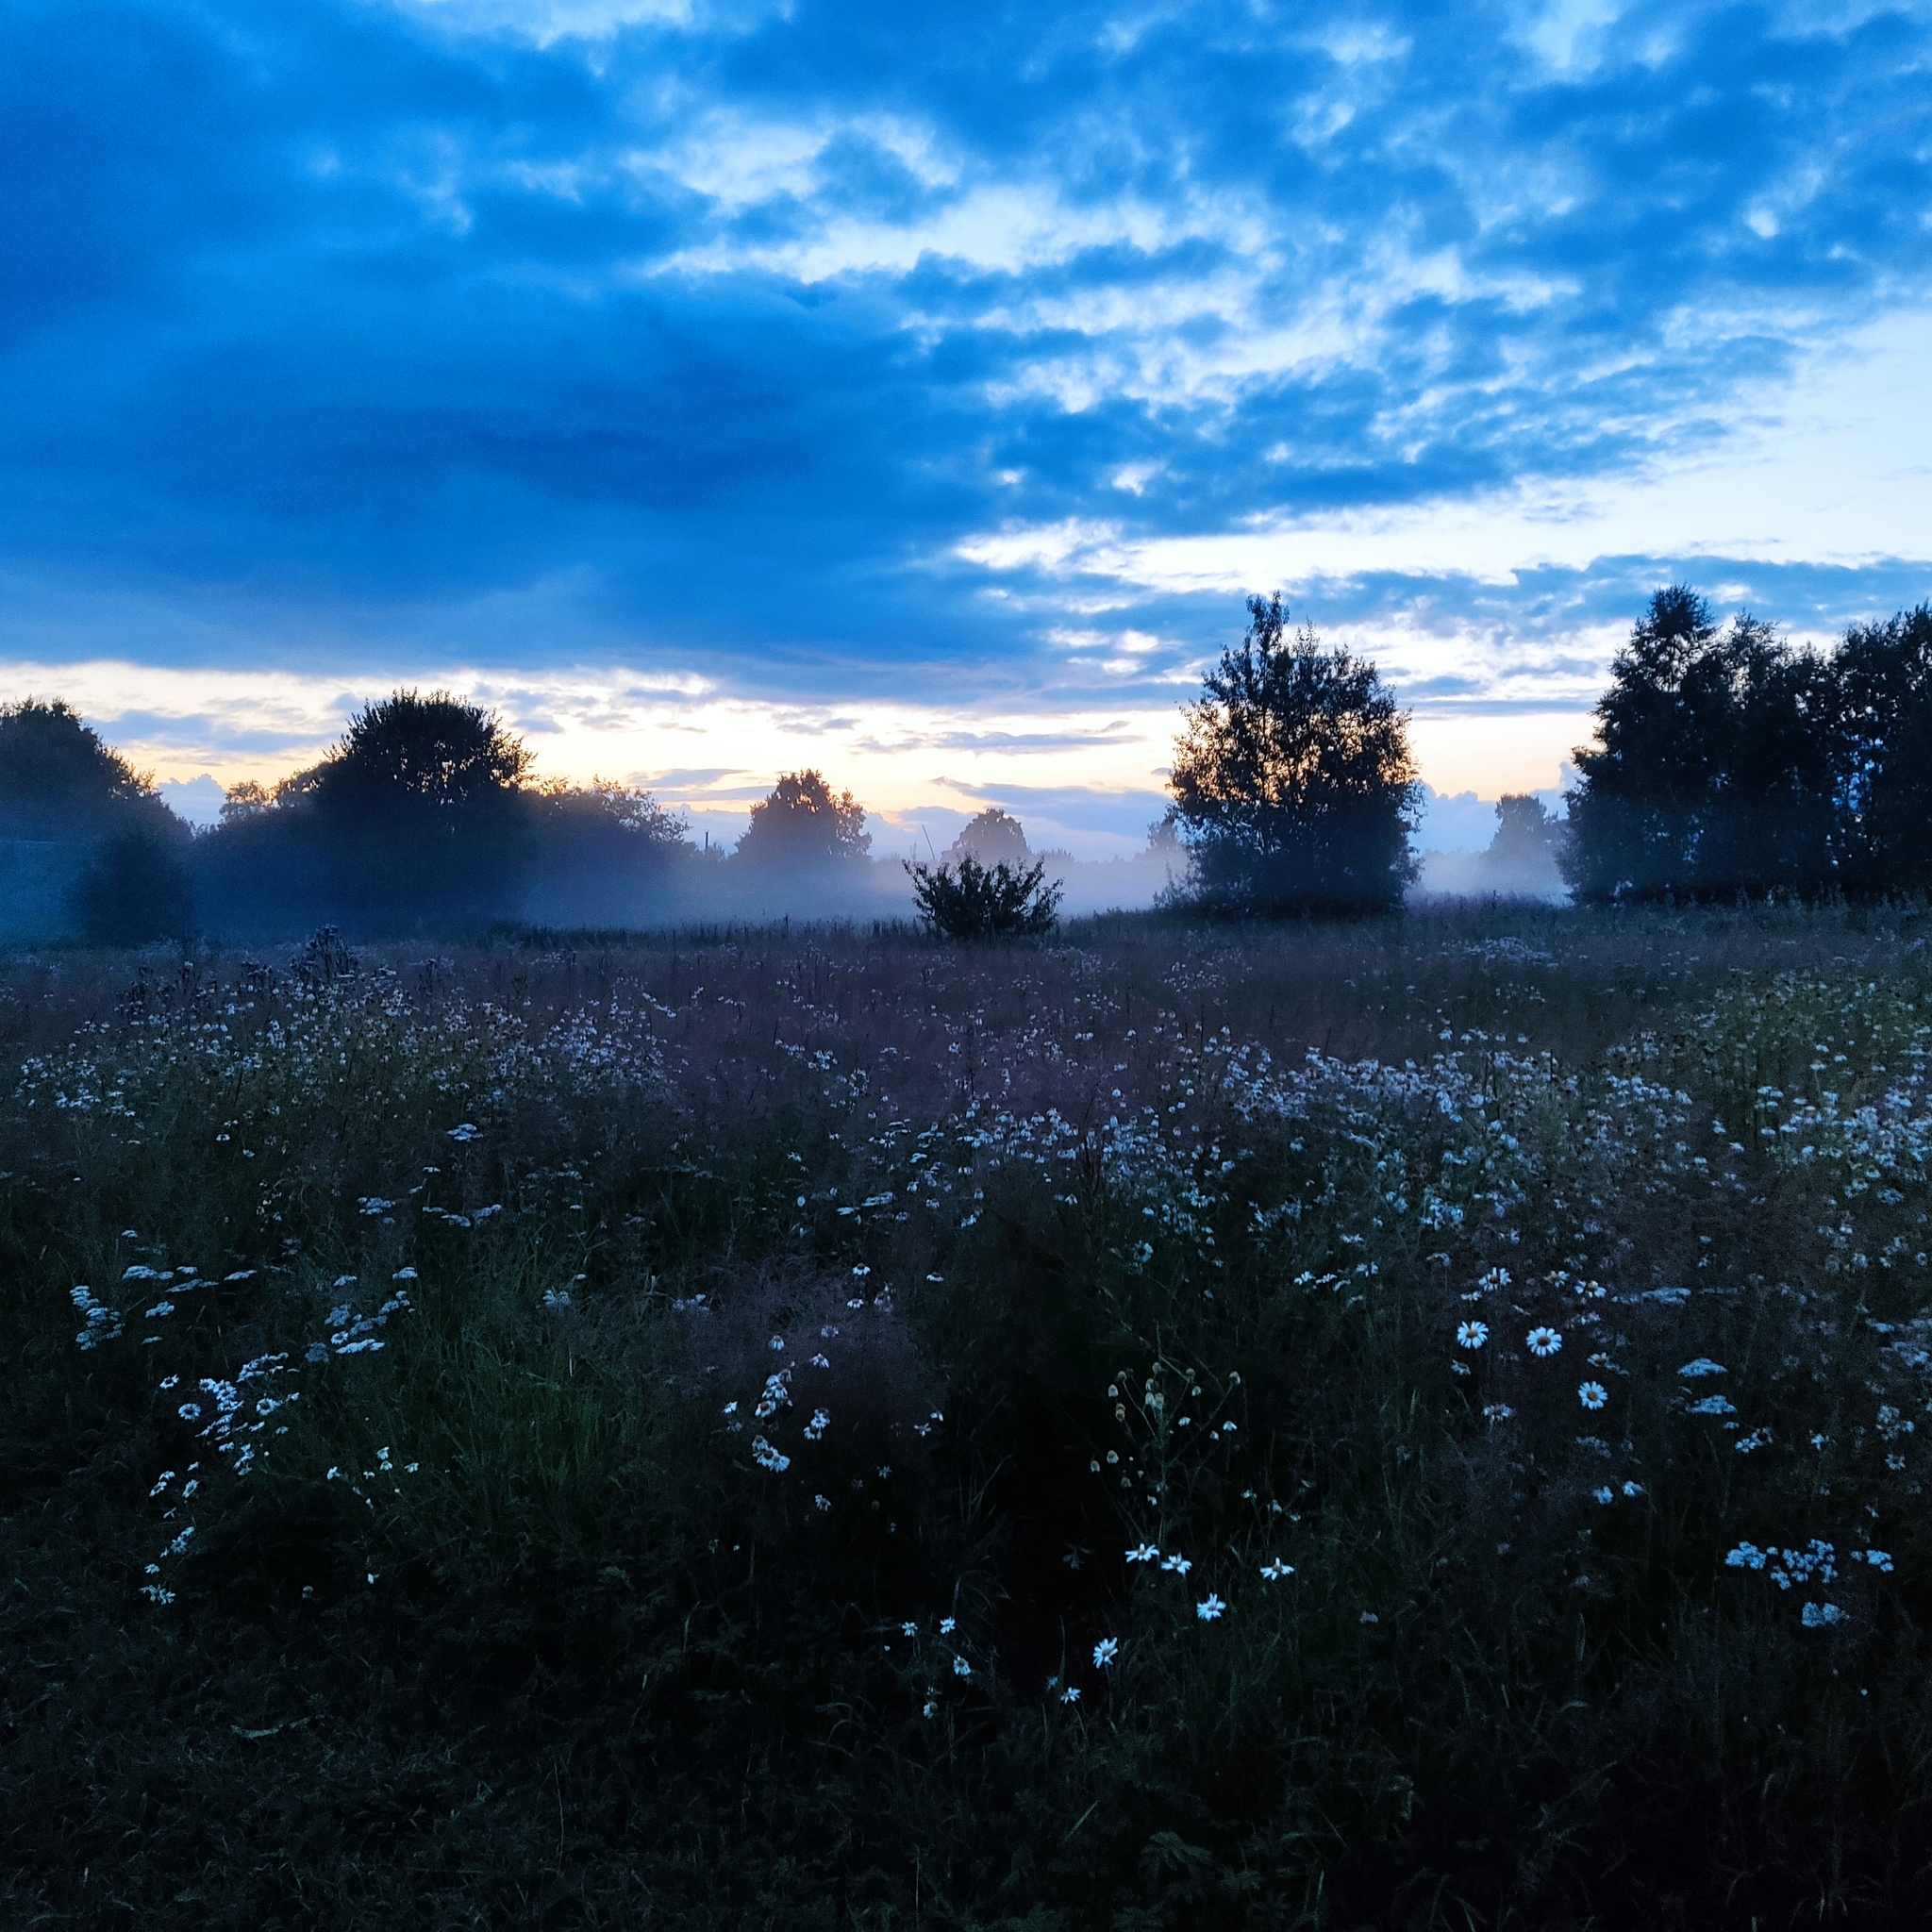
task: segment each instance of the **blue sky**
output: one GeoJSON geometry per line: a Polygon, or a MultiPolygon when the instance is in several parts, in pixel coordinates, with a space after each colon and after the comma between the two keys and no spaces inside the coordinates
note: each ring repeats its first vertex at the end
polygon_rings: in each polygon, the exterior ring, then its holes
{"type": "Polygon", "coordinates": [[[783,763],[819,762],[902,823],[1008,796],[1097,850],[1127,849],[1153,810],[1176,706],[1241,621],[1241,592],[1282,587],[1297,612],[1375,657],[1415,711],[1425,773],[1445,791],[1554,783],[1619,637],[1654,584],[1681,576],[1811,637],[1932,595],[1932,8],[1925,6],[953,6],[621,0],[219,0],[88,6],[7,3],[0,30],[0,692],[63,690],[168,777],[284,770],[392,680],[457,683],[502,706],[554,769],[641,775],[725,825],[783,763]]]}

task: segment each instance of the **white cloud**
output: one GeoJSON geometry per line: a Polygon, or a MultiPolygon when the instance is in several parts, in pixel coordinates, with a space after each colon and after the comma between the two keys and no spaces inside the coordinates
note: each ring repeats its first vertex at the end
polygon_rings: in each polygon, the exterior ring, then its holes
{"type": "Polygon", "coordinates": [[[1469,577],[1502,586],[1538,564],[1584,568],[1611,556],[1693,557],[1699,553],[1762,561],[1857,565],[1888,558],[1932,558],[1924,508],[1932,484],[1932,311],[1901,312],[1809,357],[1789,382],[1743,389],[1729,409],[1730,428],[1690,453],[1668,454],[1642,470],[1579,480],[1534,481],[1486,492],[1261,521],[1230,529],[1132,539],[1111,522],[1066,520],[1044,525],[1009,525],[968,539],[956,554],[991,571],[1038,570],[1111,577],[1142,590],[1191,592],[1380,574],[1469,577]]]}

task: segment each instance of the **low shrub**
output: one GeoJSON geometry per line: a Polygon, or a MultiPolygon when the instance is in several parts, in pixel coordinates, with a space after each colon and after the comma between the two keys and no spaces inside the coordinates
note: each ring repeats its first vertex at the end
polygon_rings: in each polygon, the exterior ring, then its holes
{"type": "Polygon", "coordinates": [[[952,865],[928,866],[907,861],[922,921],[932,930],[953,939],[969,940],[1043,935],[1058,925],[1062,886],[1045,883],[1044,860],[1029,865],[1001,860],[988,867],[968,853],[952,865]]]}

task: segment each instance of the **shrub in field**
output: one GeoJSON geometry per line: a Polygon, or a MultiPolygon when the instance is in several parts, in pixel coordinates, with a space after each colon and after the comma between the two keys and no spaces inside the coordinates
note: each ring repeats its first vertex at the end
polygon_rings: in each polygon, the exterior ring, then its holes
{"type": "Polygon", "coordinates": [[[1061,885],[1045,883],[1045,863],[1016,864],[1002,860],[988,866],[968,854],[952,865],[930,867],[911,861],[907,864],[922,919],[930,928],[950,938],[965,940],[1041,935],[1058,924],[1061,885]]]}

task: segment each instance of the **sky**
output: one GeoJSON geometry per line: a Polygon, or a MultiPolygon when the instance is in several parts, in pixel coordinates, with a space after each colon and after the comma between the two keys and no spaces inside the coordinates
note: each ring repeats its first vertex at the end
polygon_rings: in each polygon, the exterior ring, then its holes
{"type": "Polygon", "coordinates": [[[641,782],[725,839],[781,770],[814,764],[874,808],[881,851],[1005,804],[1043,845],[1124,855],[1157,815],[1179,708],[1244,623],[1244,596],[1277,590],[1324,638],[1371,656],[1407,706],[1432,803],[1424,843],[1481,843],[1499,791],[1555,788],[1628,626],[1657,585],[1680,580],[1811,640],[1932,595],[1932,4],[1424,5],[876,5],[874,0],[0,0],[0,697],[64,695],[191,808],[313,759],[357,707],[398,686],[449,687],[497,708],[553,774],[641,782]]]}

